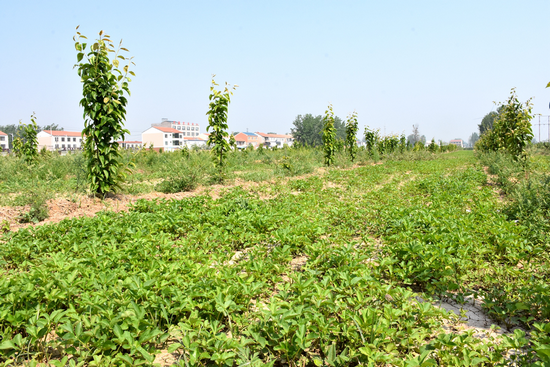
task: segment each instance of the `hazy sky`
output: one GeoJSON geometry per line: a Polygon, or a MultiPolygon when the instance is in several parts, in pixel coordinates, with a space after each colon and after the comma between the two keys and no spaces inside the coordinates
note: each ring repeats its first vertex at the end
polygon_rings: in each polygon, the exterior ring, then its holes
{"type": "Polygon", "coordinates": [[[126,127],[132,132],[130,139],[141,139],[141,132],[163,118],[201,124],[201,131],[205,130],[211,74],[216,74],[217,83],[239,84],[229,109],[229,127],[231,131],[262,131],[289,132],[298,114],[323,114],[328,103],[332,103],[336,114],[343,118],[356,109],[362,133],[364,125],[395,133],[410,134],[414,123],[419,125],[421,134],[446,141],[459,137],[467,140],[485,114],[495,109],[493,101],[505,101],[514,86],[522,102],[533,96],[534,112],[549,116],[550,89],[544,89],[550,78],[550,1],[444,1],[185,1],[0,1],[0,27],[3,51],[0,56],[0,125],[29,121],[30,113],[36,111],[39,125],[56,123],[68,130],[83,129],[82,109],[78,105],[83,89],[74,66],[76,53],[72,39],[76,27],[92,41],[102,29],[117,43],[121,39],[134,58],[136,76],[130,84],[131,96],[128,103],[126,127]]]}

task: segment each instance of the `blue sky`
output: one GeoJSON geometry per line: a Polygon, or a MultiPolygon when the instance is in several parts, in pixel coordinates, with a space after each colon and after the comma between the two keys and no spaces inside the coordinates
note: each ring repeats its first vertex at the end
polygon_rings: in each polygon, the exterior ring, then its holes
{"type": "MultiPolygon", "coordinates": [[[[485,114],[495,109],[493,101],[505,101],[512,87],[516,87],[520,100],[533,99],[535,113],[549,115],[550,88],[544,89],[550,78],[550,1],[278,1],[50,1],[4,1],[0,11],[0,31],[3,37],[3,51],[0,60],[0,125],[29,121],[30,114],[35,110],[40,125],[56,123],[68,130],[80,130],[83,126],[82,110],[78,105],[83,89],[74,66],[76,53],[72,39],[76,27],[92,41],[102,29],[117,43],[121,39],[134,58],[136,76],[130,84],[131,96],[128,103],[126,127],[132,132],[130,139],[140,139],[142,131],[163,118],[200,124],[205,130],[211,74],[216,74],[217,83],[239,84],[229,109],[229,128],[233,131],[289,132],[298,114],[322,114],[331,102],[337,115],[343,118],[356,109],[362,131],[365,125],[389,132],[411,134],[412,124],[418,124],[421,134],[445,141],[455,138],[467,139],[485,114]]],[[[543,139],[548,130],[543,127],[543,139]]]]}

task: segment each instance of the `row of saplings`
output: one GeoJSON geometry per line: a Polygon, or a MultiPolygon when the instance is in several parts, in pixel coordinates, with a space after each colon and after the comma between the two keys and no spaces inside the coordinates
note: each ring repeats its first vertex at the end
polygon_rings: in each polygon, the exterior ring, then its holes
{"type": "MultiPolygon", "coordinates": [[[[84,112],[84,128],[82,133],[86,138],[83,143],[83,153],[86,159],[86,167],[87,179],[91,192],[103,198],[107,193],[116,191],[124,180],[126,171],[117,141],[121,140],[129,131],[124,128],[127,101],[126,94],[130,96],[129,83],[134,73],[129,67],[134,64],[131,57],[122,56],[121,52],[127,52],[120,42],[119,47],[114,46],[109,36],[101,31],[97,40],[88,48],[87,38],[78,32],[78,28],[74,39],[77,53],[77,70],[83,84],[83,97],[80,102],[84,112]],[[119,69],[121,60],[127,64],[119,69]]],[[[217,85],[213,78],[209,99],[208,122],[207,130],[210,134],[207,143],[211,149],[214,161],[221,175],[226,162],[227,154],[232,148],[231,140],[228,133],[227,117],[228,107],[233,90],[237,87],[226,84],[223,91],[216,89],[217,85]]],[[[334,162],[336,152],[345,148],[353,162],[356,158],[358,147],[356,138],[358,130],[357,112],[350,114],[346,122],[346,141],[337,139],[332,107],[330,104],[325,112],[322,136],[325,164],[330,167],[334,162]]],[[[424,144],[419,142],[413,147],[408,144],[405,135],[380,137],[378,131],[365,128],[366,148],[371,155],[384,154],[408,150],[425,150],[424,144]]],[[[23,157],[27,163],[32,164],[38,159],[37,144],[37,126],[33,115],[31,124],[22,126],[22,136],[14,141],[14,147],[17,155],[23,157]]],[[[456,148],[452,145],[441,147],[432,140],[427,149],[433,153],[456,148]]]]}

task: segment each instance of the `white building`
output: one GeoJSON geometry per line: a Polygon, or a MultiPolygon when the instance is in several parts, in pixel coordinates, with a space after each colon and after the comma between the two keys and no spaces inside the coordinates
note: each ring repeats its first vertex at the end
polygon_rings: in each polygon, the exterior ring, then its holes
{"type": "Polygon", "coordinates": [[[184,143],[183,135],[181,131],[169,127],[157,126],[153,126],[142,133],[142,143],[145,148],[154,147],[152,148],[158,151],[162,148],[165,151],[172,151],[180,148],[184,143]]]}
{"type": "Polygon", "coordinates": [[[9,138],[7,134],[1,131],[0,132],[0,151],[4,150],[9,149],[9,138]]]}
{"type": "Polygon", "coordinates": [[[121,147],[123,149],[140,149],[143,145],[141,141],[118,141],[119,147],[121,147]]]}
{"type": "Polygon", "coordinates": [[[279,134],[269,134],[258,132],[256,132],[256,134],[262,137],[264,141],[263,142],[264,146],[267,147],[272,147],[277,146],[275,147],[282,148],[285,144],[289,146],[291,146],[292,145],[294,140],[292,136],[293,135],[279,134]]]}
{"type": "Polygon", "coordinates": [[[38,146],[38,150],[45,148],[50,151],[57,150],[74,150],[81,149],[83,137],[82,132],[66,131],[43,130],[37,134],[38,146]]]}
{"type": "Polygon", "coordinates": [[[453,144],[459,147],[464,147],[464,141],[461,139],[452,139],[454,140],[450,140],[449,144],[453,144]]]}
{"type": "Polygon", "coordinates": [[[197,123],[193,123],[177,121],[173,121],[163,118],[161,123],[156,124],[152,124],[153,127],[169,127],[179,131],[183,137],[196,137],[200,135],[200,125],[197,123]]]}

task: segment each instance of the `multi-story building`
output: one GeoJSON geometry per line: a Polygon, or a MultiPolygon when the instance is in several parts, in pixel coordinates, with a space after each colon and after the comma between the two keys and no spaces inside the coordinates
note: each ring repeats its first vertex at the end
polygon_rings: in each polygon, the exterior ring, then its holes
{"type": "Polygon", "coordinates": [[[258,134],[247,132],[237,132],[233,134],[238,148],[241,149],[245,148],[249,146],[252,146],[257,149],[260,144],[264,143],[264,138],[258,135],[258,134]]]}
{"type": "Polygon", "coordinates": [[[452,139],[454,140],[450,140],[449,144],[453,144],[459,147],[463,148],[464,146],[464,141],[461,139],[452,139]]]}
{"type": "Polygon", "coordinates": [[[255,133],[263,138],[263,143],[265,147],[272,147],[277,146],[275,147],[282,148],[285,144],[291,146],[294,140],[292,135],[281,134],[263,133],[257,132],[255,133]]]}
{"type": "Polygon", "coordinates": [[[81,149],[83,137],[82,132],[68,131],[42,130],[37,134],[38,146],[38,150],[45,148],[50,151],[57,150],[74,150],[81,149]]]}
{"type": "Polygon", "coordinates": [[[9,149],[9,138],[7,134],[1,131],[0,132],[0,151],[4,150],[9,149]]]}
{"type": "Polygon", "coordinates": [[[142,133],[142,143],[145,148],[151,147],[157,151],[161,149],[165,151],[172,151],[176,149],[180,149],[184,142],[183,135],[181,131],[170,127],[158,126],[153,126],[142,133]]]}
{"type": "Polygon", "coordinates": [[[153,127],[157,126],[164,127],[169,127],[174,129],[181,133],[182,137],[196,137],[200,135],[200,127],[198,123],[193,123],[177,121],[173,121],[163,118],[161,123],[152,124],[153,127]]]}

